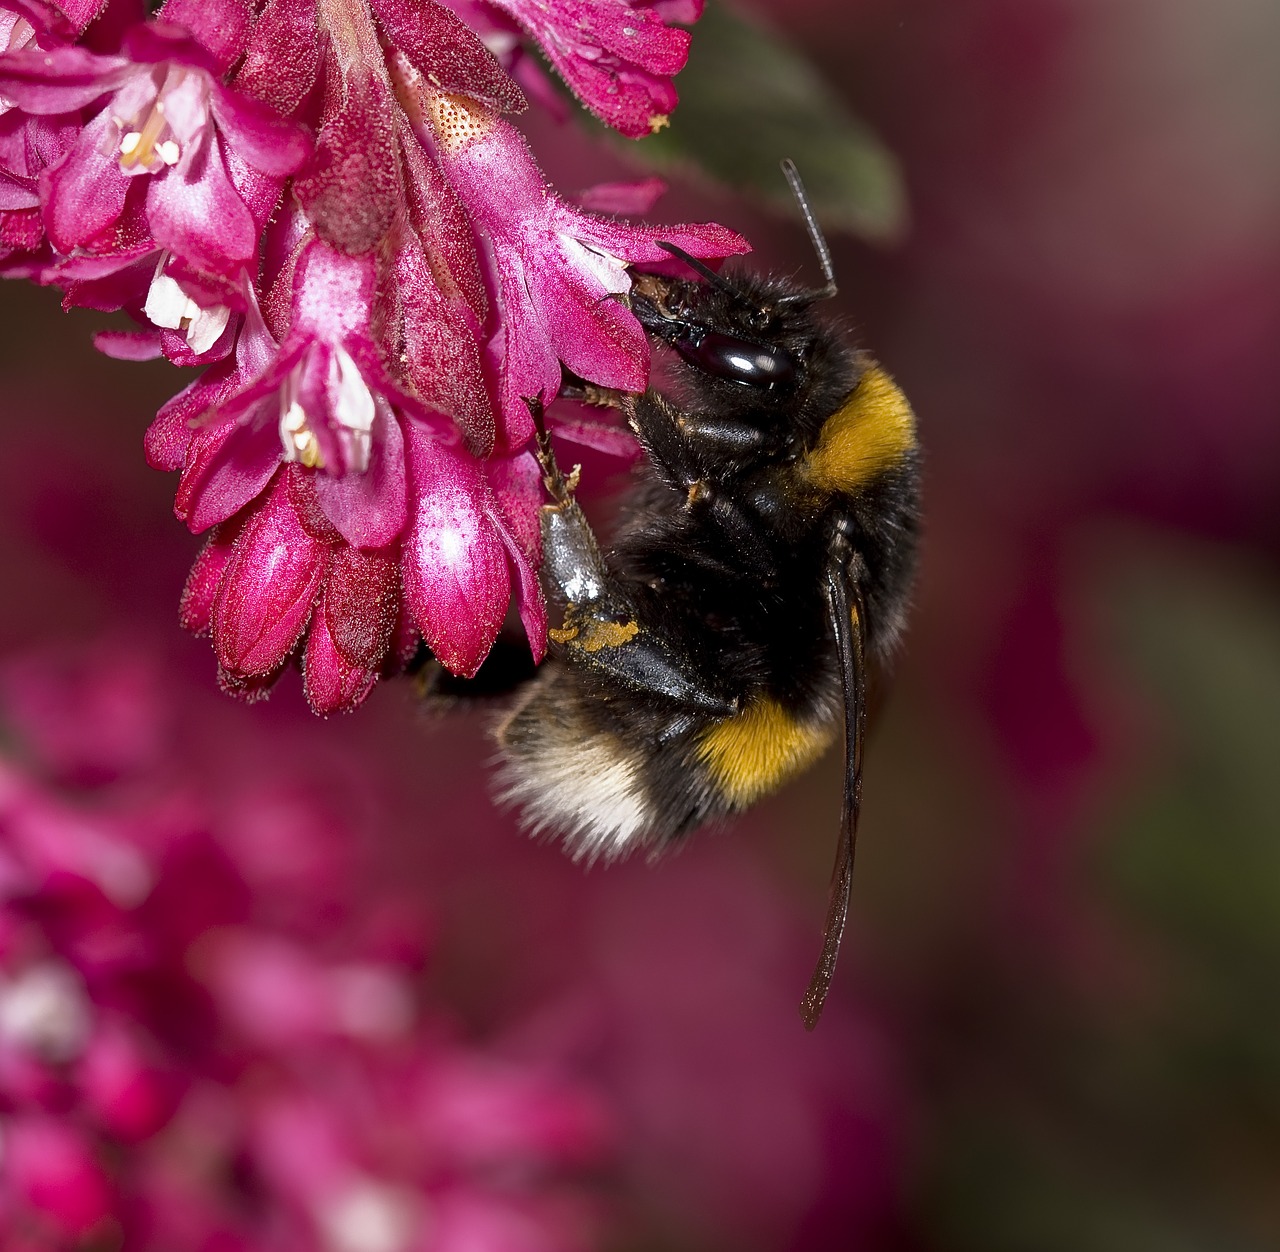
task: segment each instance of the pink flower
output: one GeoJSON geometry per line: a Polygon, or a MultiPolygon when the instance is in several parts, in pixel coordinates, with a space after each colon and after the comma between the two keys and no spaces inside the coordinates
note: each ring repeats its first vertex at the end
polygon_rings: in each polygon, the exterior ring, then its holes
{"type": "Polygon", "coordinates": [[[5,1170],[9,1189],[14,1196],[47,1219],[62,1236],[84,1237],[109,1214],[113,1206],[108,1181],[85,1136],[70,1124],[37,1115],[8,1118],[5,1125],[5,1170]]]}
{"type": "Polygon", "coordinates": [[[456,673],[475,673],[500,629],[515,577],[521,610],[537,655],[545,644],[545,613],[534,573],[536,551],[523,517],[536,508],[536,467],[528,454],[484,464],[468,452],[448,419],[427,409],[386,375],[372,340],[374,259],[345,258],[317,240],[304,239],[282,280],[289,283],[292,319],[278,350],[261,320],[251,314],[241,332],[236,359],[217,366],[162,412],[147,438],[152,463],[182,471],[177,512],[196,532],[241,516],[211,539],[192,573],[182,612],[189,629],[212,633],[226,685],[233,689],[250,680],[256,694],[298,647],[309,697],[318,712],[350,708],[364,698],[387,661],[400,615],[456,673]]]}
{"type": "MultiPolygon", "coordinates": [[[[99,349],[124,360],[163,356],[206,372],[160,410],[146,437],[150,463],[181,474],[174,510],[193,532],[213,531],[183,595],[183,622],[212,638],[223,688],[249,698],[265,694],[291,659],[302,668],[307,697],[318,713],[356,707],[382,674],[398,672],[422,642],[454,673],[476,673],[515,599],[535,659],[545,651],[545,611],[537,578],[539,485],[527,399],[556,399],[565,374],[610,390],[643,391],[649,368],[647,337],[627,305],[631,265],[667,262],[664,241],[711,260],[746,251],[743,239],[719,226],[637,227],[572,207],[549,188],[520,133],[502,117],[527,107],[519,84],[538,82],[517,54],[518,22],[538,41],[583,99],[625,133],[641,134],[675,103],[669,79],[683,64],[689,37],[664,23],[697,17],[695,1],[558,0],[550,5],[413,0],[168,0],[156,18],[139,21],[119,3],[81,38],[92,13],[63,14],[38,0],[6,0],[0,26],[0,258],[65,289],[65,304],[128,312],[142,329],[99,332],[99,349]]],[[[584,437],[617,449],[617,436],[578,422],[584,437]]],[[[636,197],[605,193],[602,206],[634,205],[636,197]]]]}
{"type": "Polygon", "coordinates": [[[501,626],[515,577],[521,615],[537,655],[545,644],[545,610],[534,573],[533,557],[510,517],[527,509],[538,480],[533,460],[524,454],[491,483],[470,456],[448,451],[410,425],[405,469],[407,531],[401,540],[372,550],[349,544],[327,518],[318,488],[325,478],[296,466],[280,473],[267,494],[230,527],[216,531],[195,564],[183,598],[183,624],[196,633],[212,633],[226,689],[251,698],[264,692],[294,654],[303,669],[307,696],[317,713],[345,711],[362,701],[384,670],[398,668],[411,654],[419,636],[453,672],[470,675],[479,668],[501,626]]]}
{"type": "Polygon", "coordinates": [[[398,668],[418,637],[456,674],[474,675],[499,632],[513,591],[536,659],[545,649],[545,610],[537,581],[539,481],[534,459],[523,449],[532,427],[522,396],[556,393],[561,362],[592,383],[641,389],[648,347],[635,317],[609,294],[629,287],[623,262],[597,249],[614,248],[646,261],[664,257],[654,240],[665,234],[708,256],[743,244],[720,228],[633,228],[577,212],[547,192],[516,132],[486,113],[511,176],[508,221],[471,186],[481,177],[474,164],[454,200],[409,127],[398,134],[413,211],[388,239],[399,246],[391,257],[343,255],[297,218],[297,239],[283,261],[263,308],[282,336],[278,347],[263,318],[249,309],[234,353],[162,410],[147,437],[152,464],[182,471],[176,512],[195,532],[221,526],[197,561],[183,601],[187,627],[212,634],[225,688],[249,697],[265,693],[291,655],[302,666],[308,698],[319,713],[352,708],[366,696],[381,672],[398,668]],[[493,443],[493,423],[477,337],[484,290],[468,278],[467,256],[439,234],[439,221],[468,208],[491,234],[510,334],[495,368],[501,380],[503,436],[489,460],[476,457],[493,443]],[[464,280],[446,297],[436,275],[454,273],[464,280]],[[386,367],[387,359],[404,362],[398,376],[386,367]]]}
{"type": "Polygon", "coordinates": [[[702,0],[564,0],[551,5],[533,0],[491,0],[496,6],[512,16],[539,44],[579,100],[611,127],[632,138],[639,138],[663,127],[678,98],[671,78],[685,66],[690,40],[689,33],[666,25],[667,20],[692,23],[701,15],[702,0]]]}
{"type": "MultiPolygon", "coordinates": [[[[49,258],[37,182],[42,171],[60,158],[78,134],[77,117],[31,117],[15,106],[15,102],[0,92],[0,274],[37,277],[49,258]]],[[[23,50],[59,47],[78,32],[68,16],[51,5],[35,2],[0,5],[0,54],[15,54],[23,50]]],[[[85,13],[79,25],[89,18],[85,13]]]]}
{"type": "Polygon", "coordinates": [[[220,66],[208,50],[178,28],[153,23],[130,30],[121,55],[98,55],[80,47],[18,51],[0,60],[0,93],[30,115],[58,117],[92,105],[106,95],[107,103],[86,124],[69,151],[40,175],[41,198],[50,239],[60,252],[101,251],[112,242],[114,228],[133,200],[140,201],[149,237],[195,270],[234,283],[255,258],[261,225],[231,174],[241,164],[278,187],[305,162],[310,147],[303,132],[248,98],[227,89],[219,79],[220,66]]]}
{"type": "Polygon", "coordinates": [[[628,265],[669,261],[660,241],[673,242],[695,256],[717,258],[745,252],[749,247],[741,237],[717,225],[658,227],[629,225],[573,209],[551,191],[531,158],[527,144],[511,124],[467,100],[431,90],[419,81],[413,83],[418,127],[479,230],[487,240],[501,300],[501,328],[489,347],[498,364],[504,433],[509,446],[519,447],[533,435],[525,397],[559,393],[562,364],[578,377],[602,387],[642,391],[648,375],[648,346],[643,330],[620,298],[630,289],[628,265]]]}

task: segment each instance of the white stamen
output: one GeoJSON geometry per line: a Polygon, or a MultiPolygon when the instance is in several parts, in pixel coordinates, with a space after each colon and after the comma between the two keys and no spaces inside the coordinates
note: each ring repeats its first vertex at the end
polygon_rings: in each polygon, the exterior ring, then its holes
{"type": "Polygon", "coordinates": [[[481,41],[488,51],[497,58],[501,58],[516,48],[520,40],[514,32],[500,31],[493,31],[481,36],[481,41]]]}
{"type": "Polygon", "coordinates": [[[631,282],[624,261],[605,252],[585,244],[569,235],[559,233],[559,242],[571,265],[594,276],[607,293],[621,294],[630,291],[631,282]]]}
{"type": "Polygon", "coordinates": [[[208,352],[221,336],[230,318],[231,310],[225,305],[202,306],[190,298],[178,282],[163,271],[170,257],[167,251],[161,254],[148,293],[144,309],[149,320],[158,327],[183,331],[190,348],[196,354],[208,352]]]}
{"type": "Polygon", "coordinates": [[[281,415],[279,427],[280,435],[286,461],[297,462],[309,468],[322,467],[323,457],[315,435],[308,425],[306,414],[294,395],[296,385],[291,377],[281,389],[281,415]]]}
{"type": "MultiPolygon", "coordinates": [[[[359,473],[367,470],[370,461],[372,440],[371,432],[376,410],[374,398],[350,355],[340,347],[334,347],[330,356],[327,377],[329,406],[341,443],[346,470],[359,473]]],[[[313,415],[307,413],[298,399],[298,379],[296,371],[290,375],[280,391],[280,436],[286,460],[299,462],[310,468],[324,468],[324,458],[311,422],[313,415]]]]}
{"type": "Polygon", "coordinates": [[[371,431],[375,413],[375,402],[355,363],[346,351],[339,347],[334,352],[330,362],[329,379],[334,396],[334,413],[340,425],[348,468],[356,472],[362,472],[368,468],[371,450],[371,431]]]}
{"type": "Polygon", "coordinates": [[[112,116],[121,136],[116,150],[121,171],[130,176],[162,172],[180,162],[184,142],[195,142],[209,121],[207,86],[202,86],[203,79],[190,79],[184,67],[170,66],[155,95],[131,117],[112,116]],[[172,94],[175,106],[174,123],[169,121],[166,98],[172,94]]]}

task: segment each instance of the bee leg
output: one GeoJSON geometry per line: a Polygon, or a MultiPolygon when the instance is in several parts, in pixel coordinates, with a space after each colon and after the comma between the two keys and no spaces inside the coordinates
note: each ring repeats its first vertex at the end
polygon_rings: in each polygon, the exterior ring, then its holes
{"type": "Polygon", "coordinates": [[[736,710],[736,703],[709,691],[705,680],[688,659],[641,625],[626,589],[607,568],[590,525],[573,496],[577,484],[578,467],[566,478],[558,468],[545,424],[541,398],[526,400],[537,431],[537,453],[547,488],[555,502],[541,508],[543,559],[540,576],[547,599],[565,605],[562,624],[548,632],[557,653],[570,663],[623,681],[629,687],[658,694],[699,712],[727,716],[736,710]]]}
{"type": "Polygon", "coordinates": [[[565,379],[558,394],[562,397],[578,401],[595,407],[619,409],[624,408],[627,393],[616,389],[606,388],[580,380],[565,379]]]}
{"type": "Polygon", "coordinates": [[[845,739],[845,772],[842,816],[820,956],[799,1010],[807,1030],[815,1028],[829,991],[847,919],[862,797],[862,764],[867,715],[865,640],[867,620],[862,589],[866,567],[844,534],[836,534],[830,550],[826,576],[829,616],[836,642],[843,692],[845,739]]]}
{"type": "Polygon", "coordinates": [[[659,459],[681,486],[687,488],[689,477],[703,477],[723,464],[726,458],[748,457],[760,450],[765,442],[765,434],[757,425],[731,417],[702,415],[679,410],[658,393],[648,392],[636,397],[629,397],[630,404],[622,406],[632,426],[653,458],[659,459]]]}
{"type": "Polygon", "coordinates": [[[554,650],[566,663],[622,682],[628,688],[662,696],[689,709],[722,717],[736,712],[736,703],[710,690],[706,679],[689,657],[643,625],[626,588],[606,566],[593,533],[577,502],[570,497],[563,502],[544,506],[541,511],[543,562],[540,575],[547,600],[565,605],[561,625],[548,631],[554,650]]]}
{"type": "Polygon", "coordinates": [[[623,410],[631,427],[643,444],[651,462],[665,480],[674,488],[681,491],[689,491],[696,483],[710,481],[713,467],[686,438],[682,428],[688,418],[660,394],[650,391],[630,398],[623,410]]]}
{"type": "Polygon", "coordinates": [[[536,442],[535,453],[543,473],[544,485],[557,503],[563,505],[570,502],[579,480],[581,467],[576,464],[568,476],[563,475],[559,468],[545,423],[545,406],[541,393],[536,397],[522,397],[535,426],[536,442]]]}
{"type": "Polygon", "coordinates": [[[632,398],[627,414],[631,425],[644,444],[651,463],[663,481],[686,497],[686,508],[710,518],[728,538],[750,550],[760,550],[768,532],[758,519],[748,514],[730,493],[721,491],[723,458],[714,447],[688,433],[691,429],[696,432],[699,419],[678,410],[657,393],[647,392],[632,398]]]}
{"type": "Polygon", "coordinates": [[[727,458],[748,457],[760,450],[765,442],[764,432],[757,425],[730,418],[681,413],[677,423],[684,438],[714,462],[721,462],[727,458]]]}

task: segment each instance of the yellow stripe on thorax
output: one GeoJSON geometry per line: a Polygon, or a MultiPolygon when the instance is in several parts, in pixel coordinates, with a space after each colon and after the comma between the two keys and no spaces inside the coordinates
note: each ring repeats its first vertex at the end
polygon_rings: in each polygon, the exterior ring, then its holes
{"type": "Polygon", "coordinates": [[[808,480],[823,490],[853,493],[899,463],[916,445],[915,424],[911,408],[902,392],[883,370],[873,366],[863,377],[844,405],[827,420],[820,433],[818,444],[806,460],[803,471],[808,480]]]}
{"type": "Polygon", "coordinates": [[[730,803],[736,806],[749,805],[813,763],[835,736],[833,726],[801,725],[773,700],[763,699],[752,703],[743,712],[717,724],[701,735],[697,747],[698,756],[705,763],[713,780],[730,803]]]}

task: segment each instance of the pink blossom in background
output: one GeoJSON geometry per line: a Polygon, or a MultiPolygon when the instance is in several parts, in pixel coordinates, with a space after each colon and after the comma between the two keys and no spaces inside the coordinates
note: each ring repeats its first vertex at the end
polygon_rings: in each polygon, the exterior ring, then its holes
{"type": "MultiPolygon", "coordinates": [[[[65,304],[128,312],[142,329],[99,333],[98,348],[124,360],[162,356],[205,372],[161,409],[147,437],[148,460],[180,475],[175,512],[195,533],[210,533],[183,595],[183,623],[212,637],[223,689],[253,699],[266,693],[291,661],[303,669],[307,698],[319,714],[352,709],[424,644],[453,673],[475,674],[514,599],[535,659],[545,650],[545,611],[537,581],[539,496],[526,398],[558,396],[563,371],[602,387],[642,390],[648,377],[648,342],[625,302],[631,266],[669,262],[659,240],[711,261],[747,250],[743,239],[718,225],[636,226],[572,207],[546,183],[524,138],[505,117],[552,97],[519,42],[533,39],[586,106],[630,137],[658,127],[677,100],[670,80],[685,61],[696,3],[565,0],[549,5],[343,0],[171,0],[151,19],[119,0],[85,12],[14,3],[0,17],[0,264],[64,289],[65,304]]],[[[624,209],[645,201],[610,192],[597,202],[624,209]]]]}
{"type": "Polygon", "coordinates": [[[0,1167],[0,1222],[7,1246],[53,1249],[99,1243],[134,1248],[447,1250],[480,1247],[567,1251],[596,1246],[602,1213],[581,1178],[608,1159],[613,1119],[600,1097],[548,1057],[517,1060],[460,1042],[450,1013],[423,997],[419,976],[426,943],[416,911],[372,884],[350,831],[294,787],[211,777],[209,756],[191,762],[164,745],[173,711],[159,695],[162,673],[137,659],[112,673],[90,655],[80,660],[9,662],[0,677],[6,732],[15,749],[0,760],[0,1093],[5,1151],[0,1167]],[[102,748],[122,695],[134,711],[137,728],[117,746],[102,748]]]}

